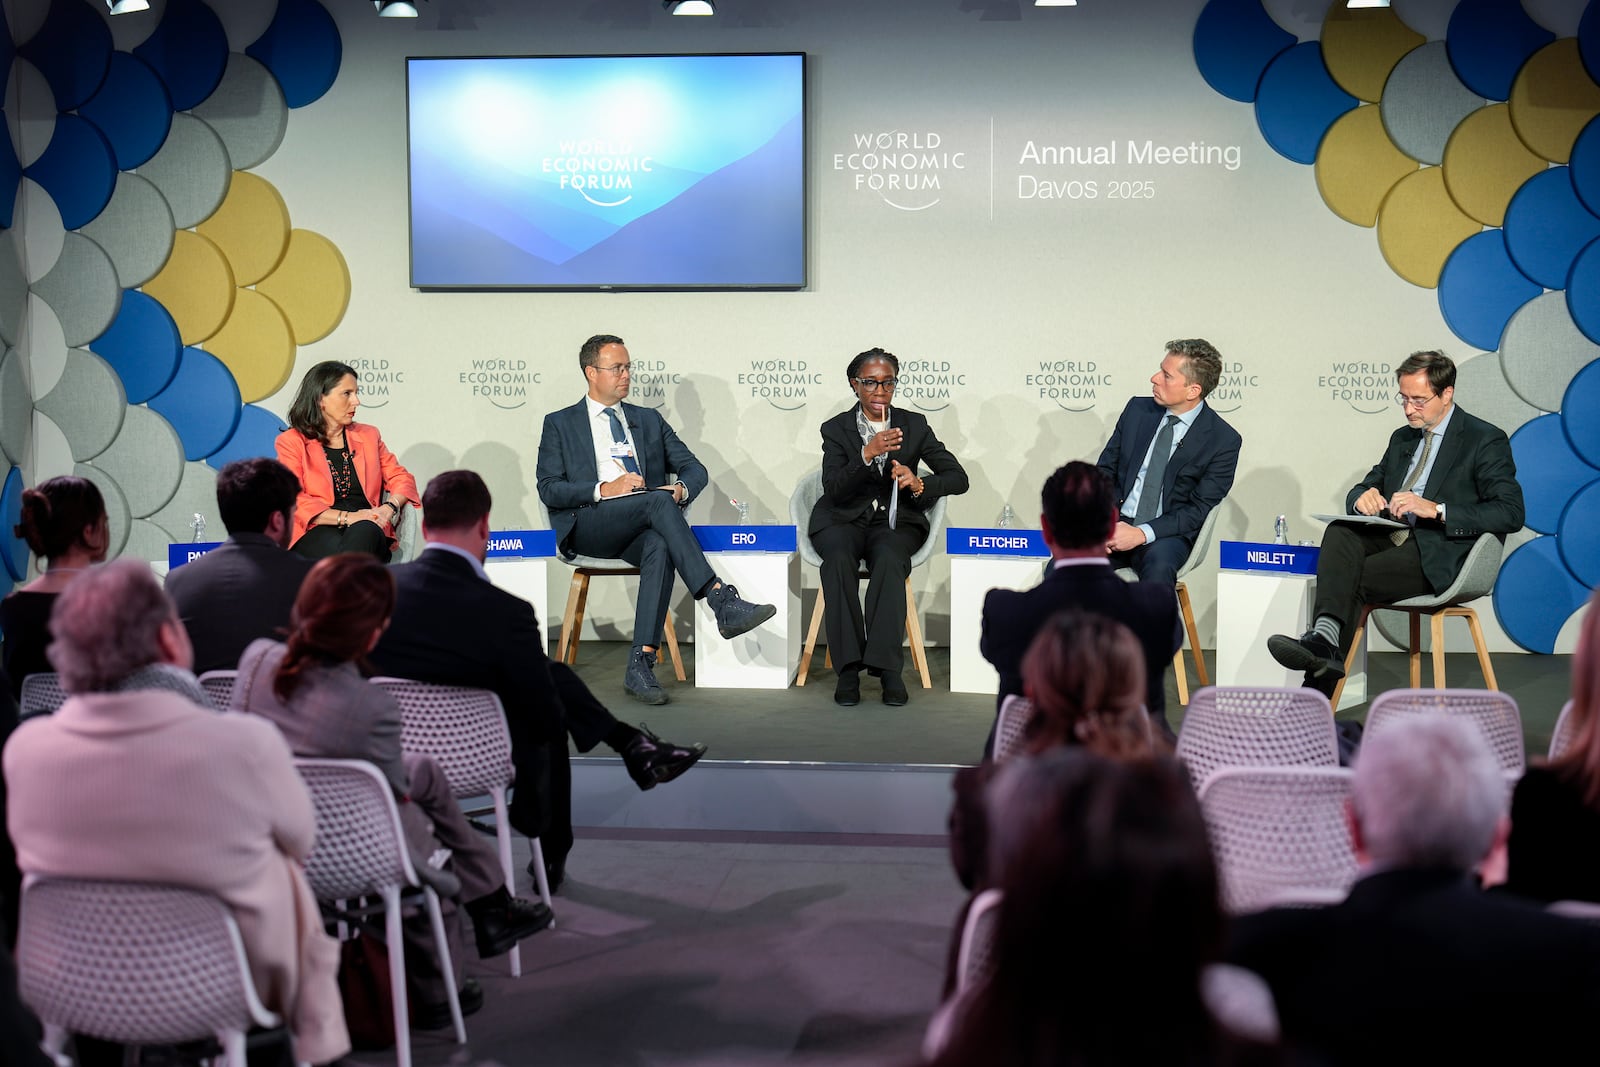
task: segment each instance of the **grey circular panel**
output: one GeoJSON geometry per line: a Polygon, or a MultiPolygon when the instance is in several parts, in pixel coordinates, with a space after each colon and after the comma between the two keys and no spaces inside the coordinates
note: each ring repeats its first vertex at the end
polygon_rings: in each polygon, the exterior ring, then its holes
{"type": "Polygon", "coordinates": [[[1522,7],[1531,20],[1560,37],[1576,37],[1586,5],[1569,0],[1522,0],[1522,7]]]}
{"type": "Polygon", "coordinates": [[[70,348],[84,345],[97,338],[109,327],[120,305],[122,291],[110,258],[95,242],[78,233],[67,233],[62,252],[54,268],[32,288],[54,311],[62,326],[64,343],[70,348]]]}
{"type": "Polygon", "coordinates": [[[116,481],[108,472],[93,464],[79,463],[72,470],[72,474],[92,481],[101,491],[107,511],[110,542],[108,549],[108,559],[120,556],[127,541],[132,520],[126,495],[116,481]]]}
{"type": "Polygon", "coordinates": [[[23,368],[23,359],[15,348],[8,347],[0,357],[0,452],[13,465],[21,465],[28,449],[33,406],[23,368]]]}
{"type": "Polygon", "coordinates": [[[27,44],[45,24],[50,5],[37,3],[36,0],[5,0],[0,6],[3,10],[10,32],[12,41],[17,45],[27,44]]]}
{"type": "Polygon", "coordinates": [[[1473,93],[1455,76],[1443,41],[1421,45],[1404,56],[1394,68],[1384,86],[1380,106],[1385,131],[1399,149],[1420,162],[1437,165],[1442,163],[1446,142],[1461,120],[1487,103],[1473,93]]]}
{"type": "Polygon", "coordinates": [[[29,292],[25,324],[18,350],[25,362],[25,372],[31,396],[36,400],[54,388],[64,369],[67,349],[61,325],[53,309],[36,293],[29,292]]]}
{"type": "Polygon", "coordinates": [[[288,123],[288,110],[281,87],[265,66],[245,54],[234,53],[229,56],[223,79],[211,96],[193,109],[192,114],[205,121],[220,138],[235,170],[253,168],[269,158],[281,143],[288,123]]]}
{"type": "Polygon", "coordinates": [[[118,554],[124,557],[147,561],[158,561],[164,564],[168,557],[168,544],[174,540],[188,540],[188,538],[172,538],[165,529],[147,519],[133,519],[126,540],[118,554]]]}
{"type": "Polygon", "coordinates": [[[176,228],[191,228],[214,213],[226,194],[231,177],[228,154],[216,133],[204,121],[182,112],[175,114],[167,139],[155,156],[138,168],[137,173],[151,181],[168,202],[176,228]]]}
{"type": "Polygon", "coordinates": [[[149,180],[131,172],[120,172],[110,203],[98,216],[79,231],[100,246],[109,256],[121,288],[135,288],[154,277],[166,263],[173,247],[175,227],[171,209],[162,194],[149,180]]]}
{"type": "Polygon", "coordinates": [[[1600,356],[1600,348],[1581,333],[1571,319],[1564,290],[1547,292],[1527,303],[1513,315],[1502,338],[1501,360],[1506,378],[1517,394],[1531,405],[1550,412],[1558,411],[1566,389],[1577,372],[1600,356]]]}
{"type": "Polygon", "coordinates": [[[53,268],[59,258],[65,235],[64,223],[53,197],[33,180],[25,178],[19,188],[14,220],[15,228],[21,232],[23,241],[21,263],[26,279],[31,283],[36,282],[53,268]]]}
{"type": "Polygon", "coordinates": [[[45,150],[53,137],[56,120],[55,94],[41,72],[31,63],[13,54],[10,76],[7,80],[4,107],[7,129],[21,167],[25,169],[35,163],[45,150]]]}
{"type": "Polygon", "coordinates": [[[196,513],[203,515],[207,523],[200,540],[215,541],[226,538],[226,531],[220,519],[215,491],[217,471],[203,462],[193,461],[185,464],[178,488],[173,497],[164,507],[148,517],[148,521],[163,529],[167,542],[188,542],[194,539],[193,521],[196,513]]]}
{"type": "Polygon", "coordinates": [[[37,408],[57,424],[67,439],[74,461],[82,462],[97,457],[111,445],[119,433],[128,409],[125,391],[121,379],[106,361],[88,350],[76,348],[68,352],[64,371],[56,387],[37,402],[37,408]]]}
{"type": "Polygon", "coordinates": [[[236,53],[241,52],[261,37],[271,24],[279,6],[278,0],[230,0],[225,4],[214,4],[213,9],[222,23],[230,50],[236,53]]]}
{"type": "Polygon", "coordinates": [[[95,459],[95,464],[121,486],[132,517],[145,517],[165,506],[175,493],[185,463],[183,449],[178,435],[164,419],[146,407],[135,405],[127,408],[122,427],[111,445],[95,459]]]}
{"type": "Polygon", "coordinates": [[[1443,41],[1446,37],[1450,18],[1459,0],[1393,0],[1391,7],[1393,12],[1401,22],[1430,41],[1443,41]]]}
{"type": "Polygon", "coordinates": [[[15,227],[0,232],[0,337],[7,346],[16,344],[21,332],[28,294],[28,287],[21,265],[22,236],[15,227]]]}
{"type": "MultiPolygon", "coordinates": [[[[1262,0],[1262,6],[1273,21],[1303,42],[1319,39],[1326,13],[1335,0],[1262,0]]],[[[1346,0],[1336,0],[1342,5],[1346,0]]]]}
{"type": "Polygon", "coordinates": [[[1521,426],[1544,412],[1526,402],[1511,389],[1505,375],[1499,353],[1475,354],[1458,363],[1455,401],[1474,415],[1483,418],[1510,435],[1521,426]]]}

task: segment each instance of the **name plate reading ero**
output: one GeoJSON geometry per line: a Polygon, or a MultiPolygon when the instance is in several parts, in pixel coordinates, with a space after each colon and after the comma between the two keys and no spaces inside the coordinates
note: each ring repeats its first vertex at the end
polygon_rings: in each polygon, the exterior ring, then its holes
{"type": "Polygon", "coordinates": [[[1050,553],[1040,530],[1020,529],[957,528],[951,527],[946,529],[946,553],[952,556],[1010,556],[1047,558],[1050,553]]]}
{"type": "Polygon", "coordinates": [[[704,552],[757,552],[790,553],[797,551],[797,531],[795,525],[762,524],[758,525],[696,525],[691,528],[704,552]]]}
{"type": "Polygon", "coordinates": [[[1315,575],[1320,549],[1314,546],[1301,546],[1271,543],[1225,541],[1220,541],[1220,566],[1222,570],[1270,572],[1315,575]]]}
{"type": "Polygon", "coordinates": [[[491,532],[487,546],[486,556],[490,559],[552,557],[556,555],[556,540],[554,530],[511,530],[491,532]]]}
{"type": "Polygon", "coordinates": [[[169,543],[168,550],[168,567],[169,571],[208,553],[218,547],[224,542],[169,543]]]}

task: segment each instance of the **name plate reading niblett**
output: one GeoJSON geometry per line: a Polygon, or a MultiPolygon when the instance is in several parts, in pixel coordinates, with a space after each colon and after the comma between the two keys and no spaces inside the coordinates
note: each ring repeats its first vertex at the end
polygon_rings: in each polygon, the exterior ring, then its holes
{"type": "Polygon", "coordinates": [[[712,552],[758,552],[791,553],[797,551],[797,531],[794,525],[761,524],[757,525],[694,525],[692,529],[703,551],[712,552]]]}
{"type": "Polygon", "coordinates": [[[168,567],[169,571],[200,557],[220,546],[223,542],[168,543],[168,567]]]}
{"type": "Polygon", "coordinates": [[[1051,554],[1040,530],[995,528],[953,528],[946,529],[946,550],[948,555],[1009,556],[1046,558],[1051,554]]]}
{"type": "Polygon", "coordinates": [[[1239,571],[1259,571],[1311,575],[1315,574],[1320,549],[1315,546],[1305,546],[1270,543],[1220,541],[1220,569],[1239,571]]]}
{"type": "Polygon", "coordinates": [[[554,530],[512,530],[491,532],[487,547],[486,555],[488,559],[552,557],[556,555],[556,539],[554,530]]]}

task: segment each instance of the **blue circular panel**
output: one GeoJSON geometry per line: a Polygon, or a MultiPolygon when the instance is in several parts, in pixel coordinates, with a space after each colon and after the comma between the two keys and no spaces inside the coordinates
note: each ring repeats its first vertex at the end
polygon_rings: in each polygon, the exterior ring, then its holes
{"type": "Polygon", "coordinates": [[[183,349],[176,375],[163,391],[149,400],[148,406],[164,417],[176,431],[183,445],[186,460],[200,460],[222,448],[233,436],[240,420],[241,395],[233,375],[221,361],[200,349],[189,347],[183,349]]]}
{"type": "Polygon", "coordinates": [[[274,439],[287,428],[287,424],[266,409],[247,404],[240,410],[237,428],[225,446],[205,458],[206,463],[219,470],[229,462],[240,459],[260,457],[276,458],[274,439]]]}
{"type": "MultiPolygon", "coordinates": [[[[1600,217],[1600,115],[1587,124],[1575,142],[1569,160],[1571,181],[1579,198],[1589,211],[1600,217]]],[[[1600,10],[1600,5],[1595,5],[1591,10],[1600,10]]]]}
{"type": "Polygon", "coordinates": [[[16,198],[22,172],[10,136],[0,137],[0,228],[7,229],[13,227],[16,198]]]}
{"type": "Polygon", "coordinates": [[[281,0],[272,22],[262,36],[244,50],[247,54],[267,67],[282,88],[287,105],[292,108],[302,107],[318,99],[330,89],[338,74],[342,56],[342,43],[335,23],[326,10],[314,0],[281,0]]]}
{"type": "Polygon", "coordinates": [[[1591,2],[1585,11],[1580,23],[1577,36],[1582,61],[1591,79],[1600,83],[1600,6],[1591,2]]]}
{"type": "Polygon", "coordinates": [[[139,291],[125,290],[118,314],[108,329],[88,347],[107,361],[122,381],[129,405],[144,403],[164,389],[176,373],[182,348],[178,330],[169,313],[157,300],[139,291]]]}
{"type": "Polygon", "coordinates": [[[1490,352],[1498,350],[1502,333],[1513,314],[1525,303],[1541,293],[1543,289],[1520,272],[1511,260],[1501,231],[1493,228],[1470,237],[1453,251],[1442,269],[1437,291],[1441,312],[1452,331],[1469,345],[1490,352]]]}
{"type": "Polygon", "coordinates": [[[1558,166],[1539,172],[1525,182],[1513,197],[1506,211],[1504,226],[1506,246],[1512,260],[1523,273],[1546,289],[1565,289],[1577,254],[1600,234],[1600,218],[1589,212],[1579,200],[1573,187],[1568,166],[1558,166]]]}
{"type": "Polygon", "coordinates": [[[1573,377],[1562,400],[1563,426],[1569,444],[1578,456],[1593,466],[1600,467],[1600,420],[1594,416],[1600,401],[1600,359],[1583,368],[1573,377]]]}
{"type": "Polygon", "coordinates": [[[1541,533],[1555,533],[1558,527],[1562,512],[1578,490],[1600,477],[1600,470],[1586,463],[1572,448],[1563,429],[1561,415],[1552,413],[1543,415],[1524,424],[1511,436],[1511,445],[1517,469],[1517,477],[1524,493],[1527,527],[1541,533]]]}
{"type": "Polygon", "coordinates": [[[229,48],[225,32],[215,13],[199,0],[169,0],[161,22],[150,36],[132,52],[150,65],[169,89],[173,108],[186,112],[207,98],[218,85],[225,70],[229,48]]]}
{"type": "Polygon", "coordinates": [[[1566,297],[1569,312],[1574,323],[1587,338],[1600,345],[1600,239],[1590,243],[1576,258],[1567,282],[1566,297]]]}
{"type": "Polygon", "coordinates": [[[1503,562],[1495,585],[1494,602],[1496,616],[1503,630],[1520,646],[1530,651],[1548,654],[1554,652],[1555,642],[1564,624],[1588,599],[1591,591],[1576,579],[1563,563],[1555,538],[1544,537],[1525,543],[1512,552],[1503,562]]]}
{"type": "Polygon", "coordinates": [[[109,201],[115,187],[117,168],[111,147],[102,133],[94,124],[76,115],[65,114],[57,116],[51,141],[43,153],[24,173],[48,191],[58,208],[64,229],[75,230],[95,218],[109,201]]]}
{"type": "Polygon", "coordinates": [[[17,51],[36,66],[52,89],[58,111],[72,111],[95,94],[104,79],[113,49],[113,42],[108,26],[89,4],[58,2],[51,5],[41,30],[17,51]]]}
{"type": "Polygon", "coordinates": [[[1459,79],[1476,93],[1495,101],[1507,100],[1516,75],[1530,55],[1555,39],[1554,35],[1537,24],[1526,14],[1519,0],[1460,0],[1451,15],[1446,38],[1448,55],[1459,79]]]}
{"type": "Polygon", "coordinates": [[[1578,581],[1591,589],[1600,584],[1600,479],[1584,488],[1570,501],[1561,518],[1557,540],[1559,550],[1564,563],[1578,581]]]}
{"type": "Polygon", "coordinates": [[[1275,23],[1257,0],[1210,0],[1200,14],[1195,29],[1193,44],[1197,68],[1208,84],[1221,95],[1242,102],[1254,102],[1262,73],[1278,54],[1295,44],[1296,38],[1275,23]]]}
{"type": "Polygon", "coordinates": [[[1308,42],[1288,49],[1275,58],[1262,76],[1255,105],[1258,124],[1270,146],[1290,160],[1309,165],[1315,162],[1318,147],[1326,131],[1340,116],[1358,105],[1357,99],[1339,88],[1328,73],[1317,42],[1308,42]]]}
{"type": "Polygon", "coordinates": [[[164,142],[171,125],[173,109],[167,89],[155,72],[139,58],[126,52],[114,52],[108,74],[99,92],[79,109],[80,114],[94,122],[110,141],[118,168],[129,171],[150,159],[164,142]]]}
{"type": "Polygon", "coordinates": [[[12,582],[23,580],[26,576],[30,553],[25,541],[13,533],[14,529],[20,522],[21,500],[24,486],[20,470],[13,466],[9,470],[0,489],[0,523],[4,524],[0,532],[0,564],[12,582]]]}

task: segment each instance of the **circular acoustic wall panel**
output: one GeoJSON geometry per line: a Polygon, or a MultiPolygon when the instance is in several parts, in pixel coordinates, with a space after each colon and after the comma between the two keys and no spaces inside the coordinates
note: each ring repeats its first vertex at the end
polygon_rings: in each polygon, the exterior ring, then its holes
{"type": "Polygon", "coordinates": [[[212,241],[195,232],[180,230],[175,233],[173,250],[165,267],[142,288],[145,293],[161,302],[177,325],[184,345],[205,341],[219,330],[232,311],[236,291],[232,271],[220,249],[212,241]]]}
{"type": "Polygon", "coordinates": [[[1456,336],[1477,348],[1492,352],[1499,348],[1505,328],[1516,311],[1544,290],[1516,268],[1507,250],[1503,231],[1490,228],[1464,240],[1447,259],[1438,283],[1438,299],[1444,318],[1456,336]]]}
{"type": "Polygon", "coordinates": [[[230,54],[224,76],[215,91],[191,112],[214,130],[223,144],[235,171],[252,168],[264,162],[280,145],[287,127],[288,110],[282,90],[271,74],[262,64],[246,55],[230,54]]]}
{"type": "Polygon", "coordinates": [[[15,348],[7,348],[0,356],[0,452],[10,464],[21,464],[27,457],[33,407],[33,402],[24,373],[23,359],[15,348]]]}
{"type": "Polygon", "coordinates": [[[255,402],[274,395],[285,385],[294,366],[295,347],[290,325],[280,309],[270,298],[255,290],[240,289],[227,322],[207,343],[207,350],[225,364],[238,384],[239,394],[245,402],[255,402]]]}
{"type": "Polygon", "coordinates": [[[165,140],[172,121],[173,109],[166,87],[153,70],[141,60],[125,52],[113,52],[105,81],[95,95],[79,108],[79,114],[92,122],[109,140],[118,169],[128,170],[143,164],[159,149],[165,140]]]}
{"type": "Polygon", "coordinates": [[[1341,115],[1358,105],[1356,98],[1344,92],[1328,75],[1318,44],[1311,42],[1295,46],[1276,57],[1263,75],[1255,104],[1257,123],[1264,137],[1274,150],[1295,162],[1309,164],[1314,163],[1318,147],[1325,133],[1341,115]]]}
{"type": "Polygon", "coordinates": [[[158,414],[143,405],[127,407],[122,427],[111,445],[94,460],[94,465],[113,478],[124,492],[131,517],[144,517],[163,507],[175,492],[184,464],[182,445],[174,429],[158,414]]]}
{"type": "Polygon", "coordinates": [[[1463,212],[1486,226],[1502,226],[1510,200],[1527,180],[1547,168],[1547,162],[1530,151],[1515,133],[1506,104],[1497,104],[1476,111],[1460,123],[1447,141],[1442,168],[1449,194],[1463,212]]]}
{"type": "Polygon", "coordinates": [[[1489,422],[1509,435],[1544,412],[1522,400],[1508,385],[1498,352],[1473,354],[1458,362],[1455,401],[1473,414],[1489,422]]]}
{"type": "Polygon", "coordinates": [[[86,3],[58,3],[51,3],[44,22],[38,32],[18,46],[17,53],[38,68],[49,84],[56,109],[63,112],[75,110],[94,95],[104,80],[112,53],[111,35],[103,19],[86,3]]]}
{"type": "Polygon", "coordinates": [[[1592,416],[1597,409],[1593,405],[1600,402],[1600,360],[1588,365],[1574,377],[1564,396],[1562,404],[1562,417],[1563,429],[1572,448],[1589,465],[1600,468],[1600,420],[1592,416]]]}
{"type": "Polygon", "coordinates": [[[1600,238],[1583,248],[1576,258],[1566,284],[1566,299],[1569,313],[1574,323],[1588,339],[1600,343],[1600,238]]]}
{"type": "Polygon", "coordinates": [[[1508,103],[1512,123],[1522,141],[1537,154],[1551,162],[1566,163],[1580,131],[1600,112],[1600,87],[1585,72],[1575,40],[1569,38],[1551,43],[1530,58],[1517,77],[1508,103]]]}
{"type": "Polygon", "coordinates": [[[1202,76],[1215,91],[1228,98],[1247,103],[1254,101],[1262,74],[1275,57],[1296,43],[1296,37],[1278,26],[1256,0],[1209,0],[1197,19],[1193,42],[1196,64],[1202,76]]]}
{"type": "Polygon", "coordinates": [[[77,229],[97,216],[109,201],[116,179],[117,169],[110,145],[97,127],[86,119],[70,114],[58,115],[50,143],[43,154],[23,172],[46,191],[54,201],[65,229],[77,229]]]}
{"type": "Polygon", "coordinates": [[[15,527],[20,523],[22,494],[25,488],[20,471],[16,466],[10,466],[0,487],[0,563],[6,576],[13,582],[21,582],[26,578],[30,552],[25,541],[14,533],[15,527]]]}
{"type": "Polygon", "coordinates": [[[1517,73],[1529,57],[1554,39],[1554,35],[1531,21],[1517,0],[1461,0],[1452,14],[1446,36],[1449,57],[1458,77],[1476,94],[1495,101],[1507,100],[1517,73]]]}
{"type": "Polygon", "coordinates": [[[177,228],[185,229],[195,226],[214,212],[226,194],[231,175],[228,155],[216,133],[204,122],[188,114],[175,114],[166,142],[151,160],[139,168],[139,173],[154,184],[167,201],[177,228]]]}
{"type": "Polygon", "coordinates": [[[314,0],[280,0],[274,18],[264,33],[245,49],[246,53],[266,66],[282,88],[287,105],[292,108],[307,106],[325,94],[337,78],[342,56],[342,44],[337,27],[329,13],[314,0]]]}
{"type": "Polygon", "coordinates": [[[133,50],[135,55],[150,65],[168,87],[175,110],[187,111],[206,99],[220,82],[228,55],[228,43],[220,22],[211,8],[198,0],[168,0],[156,30],[133,50]]]}
{"type": "Polygon", "coordinates": [[[1579,490],[1600,477],[1600,469],[1586,463],[1572,448],[1564,432],[1560,414],[1551,413],[1542,415],[1518,428],[1510,438],[1518,479],[1524,492],[1527,528],[1550,535],[1557,531],[1561,515],[1567,504],[1579,490]]]}
{"type": "Polygon", "coordinates": [[[19,260],[25,273],[25,281],[30,285],[37,282],[54,267],[60,255],[67,230],[50,194],[32,180],[24,178],[19,187],[18,210],[19,225],[13,235],[13,241],[20,240],[19,260]]]}
{"type": "Polygon", "coordinates": [[[295,343],[305,345],[323,339],[336,328],[348,307],[351,291],[351,279],[347,263],[337,247],[325,237],[312,231],[296,229],[290,233],[288,246],[283,260],[272,274],[262,280],[257,289],[280,307],[291,326],[295,343]]]}
{"type": "Polygon", "coordinates": [[[1319,191],[1328,207],[1338,216],[1354,224],[1369,227],[1375,225],[1382,200],[1398,181],[1419,169],[1417,162],[1398,149],[1387,135],[1377,107],[1363,106],[1347,112],[1334,123],[1322,140],[1316,157],[1315,173],[1319,191]]]}
{"type": "Polygon", "coordinates": [[[74,466],[69,473],[92,481],[101,492],[107,512],[110,543],[107,554],[108,558],[114,558],[120,555],[127,540],[132,518],[126,496],[114,478],[105,471],[91,463],[81,463],[74,466]]]}
{"type": "Polygon", "coordinates": [[[1450,17],[1458,0],[1393,0],[1391,8],[1403,23],[1430,41],[1442,41],[1446,37],[1450,17]]]}
{"type": "Polygon", "coordinates": [[[1349,8],[1340,2],[1329,8],[1323,24],[1320,37],[1323,59],[1332,78],[1345,91],[1365,102],[1378,102],[1385,90],[1385,84],[1402,58],[1424,43],[1424,38],[1409,28],[1388,8],[1349,8]]]}
{"type": "Polygon", "coordinates": [[[288,211],[282,197],[270,183],[257,175],[241,171],[234,173],[227,195],[215,213],[197,227],[197,232],[213,242],[227,259],[236,285],[249,286],[259,282],[279,265],[289,241],[290,221],[288,211]]]}
{"type": "Polygon", "coordinates": [[[1577,580],[1591,588],[1600,585],[1600,474],[1597,479],[1577,492],[1563,511],[1558,528],[1557,545],[1564,563],[1577,580]]]}
{"type": "Polygon", "coordinates": [[[1505,632],[1522,647],[1534,652],[1552,653],[1564,623],[1587,602],[1591,591],[1574,577],[1561,558],[1555,537],[1540,537],[1515,549],[1504,560],[1495,586],[1494,605],[1497,619],[1505,632]]]}
{"type": "MultiPolygon", "coordinates": [[[[205,463],[191,462],[186,464],[178,487],[172,499],[161,509],[146,519],[165,531],[167,542],[190,542],[194,540],[194,515],[199,514],[205,519],[206,525],[199,538],[204,541],[219,540],[226,536],[226,530],[220,519],[216,494],[217,471],[205,463]]],[[[166,558],[164,550],[160,558],[166,558]]]]}
{"type": "Polygon", "coordinates": [[[1485,105],[1485,101],[1462,84],[1451,69],[1443,42],[1432,42],[1421,46],[1402,58],[1395,67],[1383,89],[1381,104],[1384,125],[1389,137],[1399,149],[1420,162],[1436,165],[1442,164],[1448,140],[1464,118],[1485,105]]]}
{"type": "Polygon", "coordinates": [[[195,348],[186,348],[183,352],[178,372],[166,389],[149,401],[149,407],[163,417],[173,428],[182,442],[184,458],[189,461],[201,460],[221,448],[231,439],[238,425],[241,402],[236,381],[225,365],[209,353],[195,348]]]}
{"type": "Polygon", "coordinates": [[[16,57],[11,64],[11,75],[6,84],[4,110],[7,129],[17,159],[24,169],[41,156],[53,138],[57,114],[50,89],[42,74],[30,63],[16,57]]]}
{"type": "Polygon", "coordinates": [[[55,312],[62,326],[65,346],[78,348],[101,335],[114,319],[122,294],[111,260],[97,244],[78,232],[65,233],[62,253],[55,265],[33,288],[34,293],[43,299],[55,312]]]}
{"type": "Polygon", "coordinates": [[[1447,192],[1441,168],[1429,167],[1403,178],[1386,196],[1380,209],[1377,232],[1381,252],[1393,270],[1404,279],[1425,288],[1432,288],[1437,285],[1444,263],[1459,244],[1482,229],[1478,223],[1461,212],[1447,192]]]}
{"type": "Polygon", "coordinates": [[[58,426],[67,441],[74,462],[92,460],[110,446],[120,431],[127,408],[126,394],[117,373],[102,358],[84,349],[73,349],[68,352],[63,373],[55,388],[37,401],[37,409],[58,426]]]}
{"type": "Polygon", "coordinates": [[[166,200],[151,182],[137,174],[125,172],[119,174],[111,200],[98,217],[78,231],[102,247],[110,259],[121,287],[131,289],[144,284],[164,266],[170,255],[174,240],[174,221],[166,200]]]}
{"type": "Polygon", "coordinates": [[[1564,293],[1546,292],[1527,303],[1513,315],[1505,331],[1501,348],[1502,364],[1509,384],[1525,401],[1546,411],[1559,411],[1564,393],[1577,373],[1600,356],[1600,346],[1587,338],[1578,330],[1567,308],[1564,293]]]}
{"type": "Polygon", "coordinates": [[[122,382],[129,403],[140,404],[161,391],[175,374],[182,345],[176,324],[161,303],[142,292],[130,290],[125,293],[116,317],[106,332],[89,345],[90,349],[107,361],[122,382]]]}
{"type": "Polygon", "coordinates": [[[63,373],[67,351],[61,324],[54,312],[37,293],[30,292],[28,299],[27,322],[18,350],[24,361],[27,381],[32,395],[35,400],[53,389],[63,373]]]}
{"type": "Polygon", "coordinates": [[[247,404],[241,410],[239,424],[233,436],[223,448],[206,458],[207,465],[218,470],[233,460],[260,457],[276,457],[274,439],[288,427],[282,419],[263,408],[247,404]]]}
{"type": "Polygon", "coordinates": [[[1512,259],[1524,274],[1547,289],[1564,289],[1577,254],[1600,234],[1600,219],[1585,208],[1574,190],[1568,167],[1558,166],[1543,171],[1529,179],[1513,198],[1507,210],[1504,228],[1507,249],[1512,259]]]}

